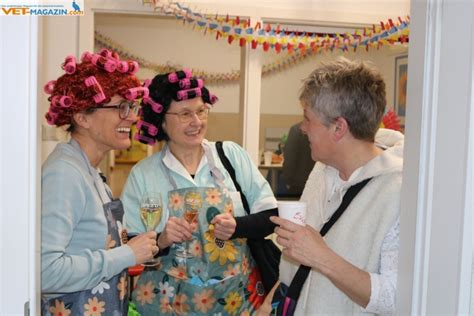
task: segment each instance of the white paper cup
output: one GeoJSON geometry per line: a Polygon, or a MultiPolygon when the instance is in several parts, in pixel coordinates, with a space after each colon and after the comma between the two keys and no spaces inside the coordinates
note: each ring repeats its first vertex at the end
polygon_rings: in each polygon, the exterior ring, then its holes
{"type": "Polygon", "coordinates": [[[306,202],[298,201],[277,201],[278,207],[279,217],[300,225],[305,225],[307,205],[306,202]]]}
{"type": "Polygon", "coordinates": [[[270,151],[266,151],[265,153],[264,151],[264,165],[271,165],[272,159],[272,155],[274,154],[270,151]]]}

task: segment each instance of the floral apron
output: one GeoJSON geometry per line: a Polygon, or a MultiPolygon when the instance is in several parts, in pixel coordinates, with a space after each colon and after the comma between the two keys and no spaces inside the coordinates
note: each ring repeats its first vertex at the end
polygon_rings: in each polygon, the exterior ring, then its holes
{"type": "MultiPolygon", "coordinates": [[[[60,315],[89,315],[93,316],[108,315],[116,316],[123,315],[127,315],[128,307],[128,293],[127,289],[128,277],[127,268],[120,273],[107,281],[103,281],[92,289],[65,294],[42,302],[42,315],[51,315],[55,316],[60,315]]],[[[71,144],[80,151],[88,166],[89,172],[94,178],[94,185],[102,201],[105,218],[107,219],[108,235],[106,242],[110,249],[122,244],[120,237],[124,212],[122,202],[118,199],[113,199],[110,189],[105,183],[103,183],[99,176],[95,176],[87,159],[78,144],[72,139],[71,144]],[[99,189],[100,185],[104,187],[107,196],[99,189]]]]}
{"type": "Polygon", "coordinates": [[[207,159],[211,167],[211,172],[217,187],[191,187],[179,189],[161,158],[161,165],[174,189],[168,193],[168,207],[169,216],[182,217],[187,210],[192,209],[198,210],[198,215],[195,221],[198,227],[193,233],[193,238],[188,243],[187,250],[195,257],[182,259],[176,253],[184,244],[171,246],[169,254],[162,257],[159,265],[152,268],[147,268],[140,276],[137,282],[137,286],[133,292],[132,299],[136,305],[139,312],[144,315],[250,315],[258,308],[263,301],[265,295],[260,276],[251,255],[245,239],[234,239],[226,241],[215,238],[213,231],[210,227],[211,220],[218,214],[226,212],[233,215],[233,202],[222,182],[224,178],[222,172],[216,168],[210,150],[204,147],[207,159]]]}

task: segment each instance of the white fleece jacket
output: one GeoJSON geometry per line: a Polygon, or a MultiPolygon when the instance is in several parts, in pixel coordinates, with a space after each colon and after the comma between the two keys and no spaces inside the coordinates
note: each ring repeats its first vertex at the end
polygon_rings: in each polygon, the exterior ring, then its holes
{"type": "MultiPolygon", "coordinates": [[[[341,203],[344,195],[349,187],[368,178],[373,178],[353,200],[344,213],[327,234],[324,238],[329,247],[352,264],[370,273],[379,273],[381,262],[381,253],[382,245],[386,236],[399,219],[400,196],[402,177],[403,153],[403,135],[398,132],[384,129],[380,129],[376,136],[376,144],[387,149],[382,153],[354,172],[347,182],[340,181],[338,170],[318,162],[315,166],[308,179],[301,200],[308,202],[308,211],[306,223],[314,228],[319,230],[341,203]]],[[[348,315],[369,314],[338,289],[325,277],[316,271],[312,269],[305,283],[298,302],[295,315],[348,315]]],[[[280,280],[289,286],[299,265],[283,255],[280,265],[280,280]]]]}

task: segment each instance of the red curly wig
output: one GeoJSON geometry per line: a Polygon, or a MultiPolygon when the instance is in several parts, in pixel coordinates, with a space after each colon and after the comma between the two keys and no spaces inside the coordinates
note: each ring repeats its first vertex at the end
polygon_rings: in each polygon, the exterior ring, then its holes
{"type": "Polygon", "coordinates": [[[49,124],[59,126],[68,125],[73,125],[73,120],[72,118],[74,114],[94,107],[98,104],[108,103],[114,95],[119,95],[125,98],[128,90],[134,88],[141,87],[140,81],[133,75],[138,69],[138,64],[133,61],[121,61],[116,53],[104,49],[97,54],[92,54],[88,52],[83,54],[81,63],[75,64],[75,56],[67,56],[63,68],[67,72],[55,81],[48,82],[45,87],[45,91],[50,94],[49,100],[50,104],[49,110],[45,116],[49,124]],[[96,79],[95,85],[90,85],[91,77],[96,79]],[[89,84],[85,84],[88,78],[89,84]],[[97,97],[99,93],[101,97],[97,97]]]}

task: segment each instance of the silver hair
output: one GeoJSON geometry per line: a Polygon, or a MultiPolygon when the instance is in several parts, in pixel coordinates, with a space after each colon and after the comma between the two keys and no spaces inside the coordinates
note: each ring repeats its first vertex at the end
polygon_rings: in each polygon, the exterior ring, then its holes
{"type": "Polygon", "coordinates": [[[341,57],[334,61],[321,64],[304,80],[299,98],[304,106],[308,106],[321,120],[327,127],[339,117],[345,118],[349,125],[350,132],[355,138],[363,140],[374,141],[375,134],[379,128],[386,106],[386,100],[385,83],[379,71],[363,62],[355,62],[341,57]]]}

